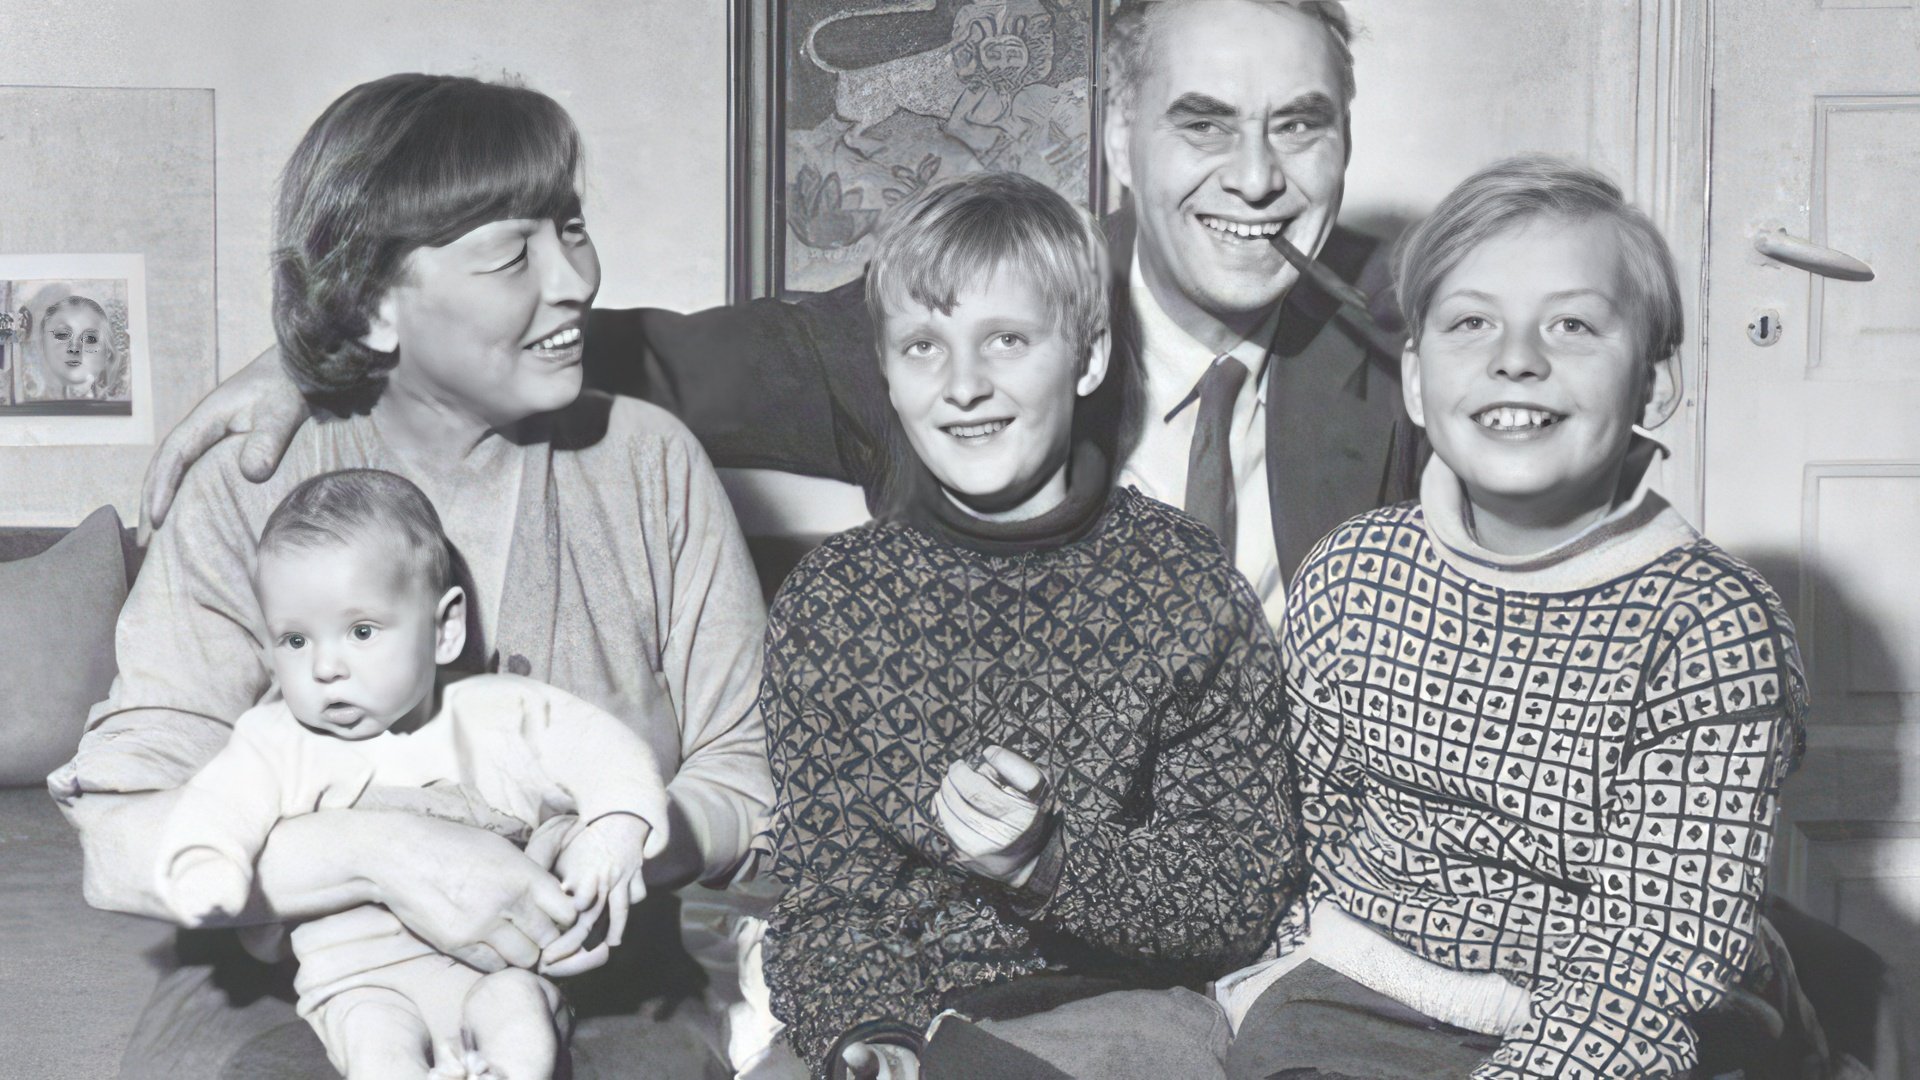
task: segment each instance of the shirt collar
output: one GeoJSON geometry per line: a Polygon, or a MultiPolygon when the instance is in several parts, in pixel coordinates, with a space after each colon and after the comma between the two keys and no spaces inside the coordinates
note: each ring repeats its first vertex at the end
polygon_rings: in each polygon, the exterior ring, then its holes
{"type": "MultiPolygon", "coordinates": [[[[1145,281],[1137,250],[1130,268],[1130,295],[1140,328],[1142,362],[1165,379],[1191,385],[1191,391],[1181,398],[1175,413],[1196,399],[1198,384],[1208,367],[1220,356],[1181,327],[1165,312],[1145,281]]],[[[1231,355],[1247,367],[1250,377],[1245,385],[1255,393],[1257,402],[1264,407],[1267,399],[1267,370],[1271,343],[1276,332],[1282,305],[1277,305],[1249,336],[1234,345],[1225,355],[1231,355]]]]}

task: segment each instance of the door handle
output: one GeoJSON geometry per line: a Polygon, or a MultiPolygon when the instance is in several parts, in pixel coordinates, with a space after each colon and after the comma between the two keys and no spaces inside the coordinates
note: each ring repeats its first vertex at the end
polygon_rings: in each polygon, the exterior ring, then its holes
{"type": "Polygon", "coordinates": [[[1782,228],[1760,231],[1754,238],[1754,247],[1759,253],[1780,263],[1823,276],[1842,280],[1863,282],[1873,280],[1876,274],[1868,264],[1852,256],[1790,235],[1782,228]]]}

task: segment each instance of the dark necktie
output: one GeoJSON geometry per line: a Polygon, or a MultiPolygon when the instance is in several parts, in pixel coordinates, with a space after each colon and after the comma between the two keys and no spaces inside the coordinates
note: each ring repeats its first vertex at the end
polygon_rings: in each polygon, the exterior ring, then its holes
{"type": "Polygon", "coordinates": [[[1222,543],[1230,560],[1234,557],[1236,532],[1236,498],[1229,438],[1235,400],[1249,373],[1244,364],[1231,356],[1221,356],[1204,373],[1197,387],[1196,425],[1190,449],[1185,508],[1190,515],[1212,528],[1222,543]]]}

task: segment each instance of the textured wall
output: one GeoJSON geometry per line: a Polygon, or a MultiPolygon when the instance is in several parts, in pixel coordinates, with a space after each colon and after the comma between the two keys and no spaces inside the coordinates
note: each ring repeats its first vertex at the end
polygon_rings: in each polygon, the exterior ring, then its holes
{"type": "MultiPolygon", "coordinates": [[[[217,336],[220,371],[229,374],[271,340],[265,271],[274,173],[305,126],[330,99],[355,82],[404,69],[518,76],[567,104],[584,132],[589,152],[589,215],[607,268],[601,302],[690,308],[720,301],[724,291],[726,25],[721,0],[571,0],[567,4],[496,0],[331,0],[323,4],[221,0],[39,0],[0,4],[1,85],[176,86],[213,88],[217,147],[217,336]]],[[[1363,34],[1355,47],[1360,85],[1346,219],[1385,232],[1423,211],[1466,172],[1497,155],[1536,148],[1588,156],[1629,180],[1634,133],[1638,5],[1631,0],[1544,5],[1525,0],[1401,0],[1392,5],[1353,4],[1363,34]]],[[[780,481],[754,483],[742,509],[755,530],[820,532],[859,517],[859,499],[780,481]]],[[[96,502],[128,498],[127,492],[102,490],[96,502]]]]}
{"type": "Polygon", "coordinates": [[[330,100],[355,83],[404,69],[519,78],[566,104],[583,131],[588,153],[588,213],[606,268],[603,302],[691,307],[723,300],[726,44],[723,4],[715,0],[569,0],[568,4],[499,0],[263,0],[35,0],[0,4],[1,85],[140,86],[206,87],[215,90],[218,216],[218,344],[222,372],[229,373],[271,341],[266,270],[271,198],[276,172],[307,125],[330,100]]]}

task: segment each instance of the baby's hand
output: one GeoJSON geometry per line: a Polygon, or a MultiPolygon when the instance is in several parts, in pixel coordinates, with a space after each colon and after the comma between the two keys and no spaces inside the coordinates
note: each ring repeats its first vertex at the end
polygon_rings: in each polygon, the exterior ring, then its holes
{"type": "Polygon", "coordinates": [[[572,928],[544,950],[540,970],[545,974],[568,975],[599,966],[612,948],[622,943],[629,907],[645,898],[646,888],[642,871],[652,827],[643,819],[629,813],[612,813],[595,819],[567,842],[553,867],[580,914],[572,928]],[[609,921],[605,940],[583,952],[582,948],[604,911],[609,921]]]}

